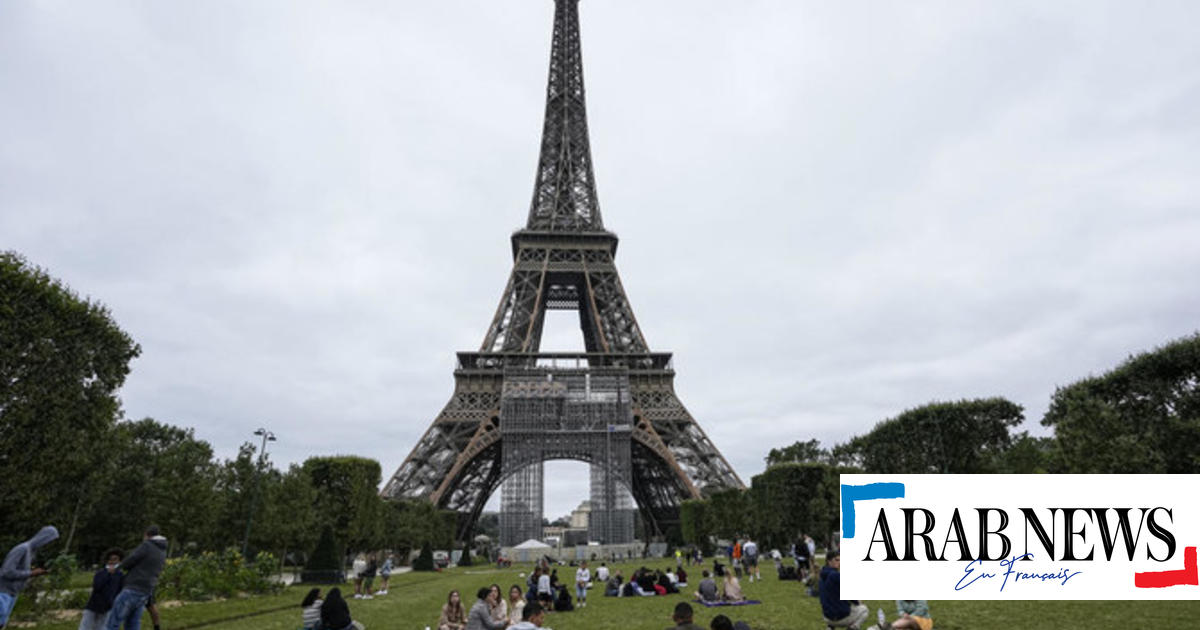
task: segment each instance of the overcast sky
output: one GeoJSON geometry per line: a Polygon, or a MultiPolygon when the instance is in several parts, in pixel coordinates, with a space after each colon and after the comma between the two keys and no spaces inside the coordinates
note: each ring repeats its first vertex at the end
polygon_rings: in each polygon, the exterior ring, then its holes
{"type": "MultiPolygon", "coordinates": [[[[642,329],[654,351],[674,351],[678,395],[745,480],[761,471],[769,448],[813,437],[831,445],[928,401],[999,395],[1022,404],[1033,433],[1055,388],[1200,328],[1200,4],[1193,2],[841,2],[674,0],[584,0],[580,6],[593,157],[605,225],[622,237],[617,263],[642,329]]],[[[279,434],[270,456],[279,464],[345,452],[376,458],[389,477],[450,396],[455,351],[478,349],[511,269],[509,235],[527,216],[540,137],[553,5],[550,0],[90,2],[0,1],[0,249],[15,249],[81,293],[104,303],[143,348],[121,393],[127,416],[190,426],[226,458],[261,425],[279,434]]],[[[583,464],[549,465],[547,516],[563,514],[587,494],[583,464]]],[[[573,314],[551,313],[544,349],[582,349],[573,314]]]]}

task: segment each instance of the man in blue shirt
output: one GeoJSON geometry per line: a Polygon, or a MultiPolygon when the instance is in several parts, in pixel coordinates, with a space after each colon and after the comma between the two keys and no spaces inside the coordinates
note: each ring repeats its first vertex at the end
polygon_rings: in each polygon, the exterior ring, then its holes
{"type": "Polygon", "coordinates": [[[832,552],[827,556],[826,565],[820,573],[820,598],[824,620],[829,627],[845,627],[854,630],[858,630],[867,617],[869,612],[866,606],[857,601],[840,600],[840,553],[832,552]]]}

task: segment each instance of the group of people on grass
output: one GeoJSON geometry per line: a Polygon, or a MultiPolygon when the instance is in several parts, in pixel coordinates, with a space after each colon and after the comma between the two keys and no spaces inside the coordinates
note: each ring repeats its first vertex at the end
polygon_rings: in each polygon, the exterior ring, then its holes
{"type": "Polygon", "coordinates": [[[351,575],[355,586],[354,599],[372,599],[377,595],[387,595],[389,586],[390,578],[395,566],[394,556],[390,554],[385,558],[381,567],[378,562],[378,557],[376,553],[365,554],[359,553],[352,564],[351,575]],[[379,590],[372,590],[376,574],[380,577],[381,582],[379,590]]]}
{"type": "Polygon", "coordinates": [[[703,603],[713,604],[722,602],[735,603],[745,601],[745,597],[742,591],[740,583],[736,575],[714,560],[714,566],[712,574],[707,570],[702,571],[702,577],[697,589],[693,594],[694,599],[703,603]],[[719,589],[715,577],[721,579],[721,585],[719,589]]]}
{"type": "MultiPolygon", "coordinates": [[[[160,623],[153,595],[166,560],[167,539],[160,535],[159,527],[152,525],[145,530],[143,540],[128,556],[119,549],[112,549],[104,553],[105,565],[93,575],[92,588],[80,621],[79,630],[116,630],[121,627],[127,630],[139,630],[143,611],[148,609],[155,630],[159,630],[160,623]]],[[[20,593],[32,579],[49,573],[44,567],[34,567],[34,559],[39,550],[58,539],[59,533],[55,526],[45,526],[28,540],[13,547],[7,554],[0,568],[0,629],[6,626],[20,593]]]]}
{"type": "Polygon", "coordinates": [[[536,627],[541,627],[546,610],[541,601],[526,598],[520,586],[515,584],[511,586],[507,599],[501,596],[500,586],[493,584],[489,587],[481,588],[476,594],[476,600],[468,611],[464,606],[459,591],[453,589],[448,595],[447,602],[443,607],[437,624],[438,630],[525,630],[536,627]]]}
{"type": "Polygon", "coordinates": [[[674,572],[668,567],[662,570],[652,570],[643,566],[633,572],[628,582],[624,582],[624,578],[619,570],[605,580],[605,596],[617,597],[650,596],[675,594],[680,593],[682,588],[687,587],[688,576],[686,570],[680,567],[674,572]]]}
{"type": "Polygon", "coordinates": [[[340,587],[333,587],[323,596],[319,588],[311,588],[301,602],[301,624],[303,630],[364,630],[364,625],[352,619],[348,604],[342,595],[340,587]]]}

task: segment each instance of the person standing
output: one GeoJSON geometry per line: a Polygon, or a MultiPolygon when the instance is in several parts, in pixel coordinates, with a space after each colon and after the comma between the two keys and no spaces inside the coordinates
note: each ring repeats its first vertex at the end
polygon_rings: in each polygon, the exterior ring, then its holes
{"type": "Polygon", "coordinates": [[[394,569],[394,556],[389,553],[379,571],[379,573],[381,580],[381,589],[375,594],[382,595],[386,595],[388,592],[390,577],[391,574],[394,569]]]}
{"type": "Polygon", "coordinates": [[[368,554],[366,568],[362,574],[363,578],[363,582],[362,599],[373,599],[372,590],[373,584],[377,571],[377,561],[375,553],[368,554]]]}
{"type": "Polygon", "coordinates": [[[820,576],[820,598],[823,616],[827,625],[831,627],[847,627],[853,629],[858,629],[869,614],[869,608],[857,601],[840,600],[840,554],[833,552],[827,556],[826,566],[822,568],[820,576]]]}
{"type": "Polygon", "coordinates": [[[591,576],[586,561],[582,561],[576,573],[575,579],[576,585],[576,597],[578,607],[586,607],[586,602],[587,590],[591,580],[591,576]]]}
{"type": "Polygon", "coordinates": [[[112,549],[105,553],[105,565],[94,574],[91,592],[82,614],[79,630],[98,630],[105,625],[115,599],[122,589],[124,582],[124,573],[118,569],[124,554],[118,549],[112,549]]]}
{"type": "Polygon", "coordinates": [[[751,583],[756,580],[761,581],[761,576],[758,566],[758,554],[759,552],[757,544],[752,539],[748,539],[743,546],[743,562],[748,579],[751,583]]]}
{"type": "Polygon", "coordinates": [[[126,630],[139,630],[143,611],[147,604],[165,564],[167,545],[167,539],[160,535],[159,527],[152,525],[145,530],[143,542],[119,564],[119,568],[126,573],[123,587],[115,599],[105,625],[106,630],[116,630],[123,625],[126,630]]]}
{"type": "Polygon", "coordinates": [[[20,593],[25,587],[30,579],[49,573],[42,567],[32,568],[32,562],[37,551],[57,539],[60,535],[54,526],[45,526],[30,539],[13,547],[6,556],[0,568],[0,629],[6,625],[20,593]]]}
{"type": "Polygon", "coordinates": [[[365,554],[359,553],[356,556],[352,564],[352,572],[355,588],[354,599],[364,599],[363,586],[367,565],[365,554]]]}

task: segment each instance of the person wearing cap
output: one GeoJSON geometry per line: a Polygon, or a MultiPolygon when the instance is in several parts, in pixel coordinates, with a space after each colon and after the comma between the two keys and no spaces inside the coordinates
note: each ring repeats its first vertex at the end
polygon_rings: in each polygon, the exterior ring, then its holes
{"type": "Polygon", "coordinates": [[[26,586],[30,579],[48,573],[46,569],[41,567],[33,568],[32,563],[37,551],[57,539],[60,535],[54,526],[46,526],[37,532],[32,538],[15,546],[9,551],[0,567],[0,628],[5,627],[19,594],[26,586]]]}
{"type": "Polygon", "coordinates": [[[124,585],[114,601],[105,626],[105,630],[116,630],[123,625],[126,630],[140,630],[142,613],[150,600],[165,564],[167,545],[167,539],[161,535],[158,526],[150,525],[145,532],[143,542],[120,563],[119,568],[126,573],[124,585]]]}

